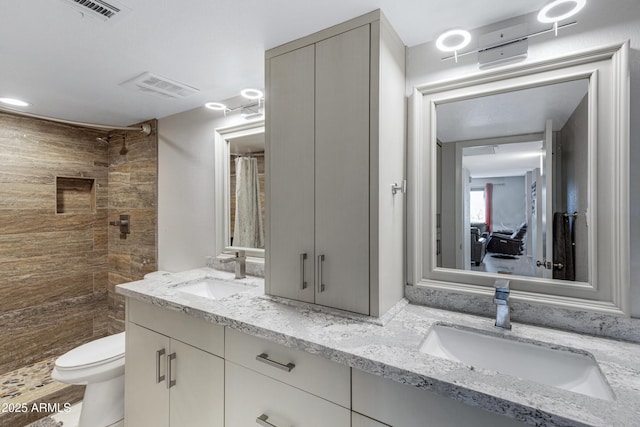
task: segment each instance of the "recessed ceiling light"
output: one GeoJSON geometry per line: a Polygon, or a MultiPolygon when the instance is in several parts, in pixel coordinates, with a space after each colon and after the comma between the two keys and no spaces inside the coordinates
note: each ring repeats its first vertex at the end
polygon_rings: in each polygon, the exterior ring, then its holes
{"type": "Polygon", "coordinates": [[[0,102],[8,105],[22,107],[26,107],[30,105],[28,102],[19,99],[6,97],[2,97],[1,99],[0,97],[0,102]]]}
{"type": "Polygon", "coordinates": [[[249,99],[260,99],[264,96],[263,92],[257,89],[248,88],[242,90],[241,93],[242,96],[249,99]]]}
{"type": "Polygon", "coordinates": [[[542,8],[538,14],[537,18],[539,22],[546,23],[557,23],[557,22],[568,18],[578,13],[586,4],[586,0],[555,0],[542,8]],[[560,7],[568,3],[573,3],[573,8],[567,11],[564,11],[565,7],[560,7]],[[549,15],[554,9],[561,14],[555,15],[549,15]]]}
{"type": "Polygon", "coordinates": [[[470,43],[471,39],[471,35],[468,31],[460,29],[453,29],[445,32],[438,37],[436,41],[436,47],[440,50],[446,52],[450,52],[457,51],[465,47],[470,43]],[[450,43],[458,40],[461,40],[455,45],[445,43],[449,41],[450,43]]]}
{"type": "Polygon", "coordinates": [[[224,104],[216,102],[209,102],[205,104],[205,107],[216,111],[223,111],[227,109],[227,108],[224,104]]]}

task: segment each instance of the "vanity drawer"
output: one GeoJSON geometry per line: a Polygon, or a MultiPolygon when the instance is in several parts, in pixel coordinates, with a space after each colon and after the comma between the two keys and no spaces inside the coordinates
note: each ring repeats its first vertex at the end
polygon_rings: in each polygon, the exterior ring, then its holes
{"type": "Polygon", "coordinates": [[[351,427],[351,412],[347,409],[323,399],[228,361],[225,361],[225,426],[251,426],[260,425],[266,427],[304,426],[309,427],[351,427]]]}
{"type": "MultiPolygon", "coordinates": [[[[352,369],[353,400],[353,410],[394,427],[454,427],[463,426],[486,427],[523,427],[527,425],[511,418],[491,413],[453,400],[429,391],[416,389],[417,388],[355,369],[352,369]]],[[[364,423],[363,426],[377,425],[364,423]]]]}
{"type": "Polygon", "coordinates": [[[132,298],[127,298],[127,320],[157,332],[174,338],[215,355],[224,357],[224,327],[199,319],[195,318],[183,313],[139,301],[132,298]]]}
{"type": "Polygon", "coordinates": [[[347,408],[351,407],[350,384],[350,368],[319,356],[313,355],[299,350],[291,349],[264,339],[255,337],[227,328],[225,340],[225,359],[306,391],[310,393],[336,403],[347,408]],[[294,365],[289,371],[288,364],[294,365]]]}

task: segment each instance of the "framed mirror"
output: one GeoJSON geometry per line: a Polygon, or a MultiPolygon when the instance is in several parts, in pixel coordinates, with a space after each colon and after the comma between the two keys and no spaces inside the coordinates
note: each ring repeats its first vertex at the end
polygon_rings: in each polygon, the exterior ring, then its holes
{"type": "Polygon", "coordinates": [[[437,214],[441,219],[437,243],[437,266],[465,270],[589,282],[589,267],[593,254],[589,250],[588,225],[588,201],[591,194],[589,187],[589,169],[580,166],[589,164],[590,144],[588,78],[540,85],[535,87],[496,93],[436,105],[437,173],[437,214]],[[452,211],[455,215],[441,215],[452,211]]]}
{"type": "Polygon", "coordinates": [[[216,130],[215,145],[215,153],[216,181],[215,185],[216,215],[216,254],[231,253],[239,249],[244,250],[248,256],[264,258],[264,201],[265,194],[264,121],[257,121],[216,130]]]}
{"type": "Polygon", "coordinates": [[[411,183],[409,212],[409,281],[416,285],[455,292],[490,293],[496,278],[510,279],[513,298],[625,315],[629,310],[628,154],[629,150],[629,83],[628,44],[619,44],[566,57],[479,73],[475,76],[423,86],[417,89],[411,101],[409,174],[411,183]]]}

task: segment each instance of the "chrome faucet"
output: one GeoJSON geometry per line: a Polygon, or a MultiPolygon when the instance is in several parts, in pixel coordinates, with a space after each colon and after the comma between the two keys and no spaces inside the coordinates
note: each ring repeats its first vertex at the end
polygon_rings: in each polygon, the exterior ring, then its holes
{"type": "Polygon", "coordinates": [[[497,309],[495,326],[498,328],[509,330],[511,329],[510,317],[509,298],[510,291],[509,286],[509,280],[503,279],[497,279],[494,284],[495,288],[494,303],[497,309]]]}
{"type": "Polygon", "coordinates": [[[221,263],[235,262],[235,279],[241,279],[246,277],[246,258],[245,251],[241,250],[237,250],[233,258],[229,258],[220,260],[221,263]]]}

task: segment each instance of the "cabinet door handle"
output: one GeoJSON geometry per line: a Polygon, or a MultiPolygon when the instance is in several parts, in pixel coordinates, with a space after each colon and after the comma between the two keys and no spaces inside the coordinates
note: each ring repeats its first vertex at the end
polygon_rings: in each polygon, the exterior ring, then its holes
{"type": "Polygon", "coordinates": [[[256,360],[266,364],[273,367],[283,370],[287,372],[291,372],[295,368],[296,364],[292,363],[283,364],[268,358],[269,357],[267,353],[262,353],[256,356],[256,360]]]}
{"type": "Polygon", "coordinates": [[[307,258],[307,253],[303,253],[301,254],[300,255],[300,285],[302,290],[306,289],[307,287],[307,283],[305,280],[305,261],[307,258]]]}
{"type": "Polygon", "coordinates": [[[256,424],[257,424],[264,427],[277,427],[276,425],[269,422],[268,419],[269,417],[265,414],[263,414],[256,418],[256,424]]]}
{"type": "Polygon", "coordinates": [[[323,255],[318,255],[318,278],[317,293],[321,293],[325,291],[325,286],[323,282],[323,268],[325,257],[324,253],[323,255]]]}
{"type": "Polygon", "coordinates": [[[157,384],[165,380],[165,376],[161,374],[161,365],[160,367],[161,362],[161,358],[165,353],[165,349],[161,349],[156,351],[156,384],[157,384]]]}
{"type": "Polygon", "coordinates": [[[175,352],[167,356],[167,374],[166,381],[167,389],[169,389],[173,386],[176,385],[176,380],[172,380],[172,361],[176,359],[176,354],[175,352]]]}

